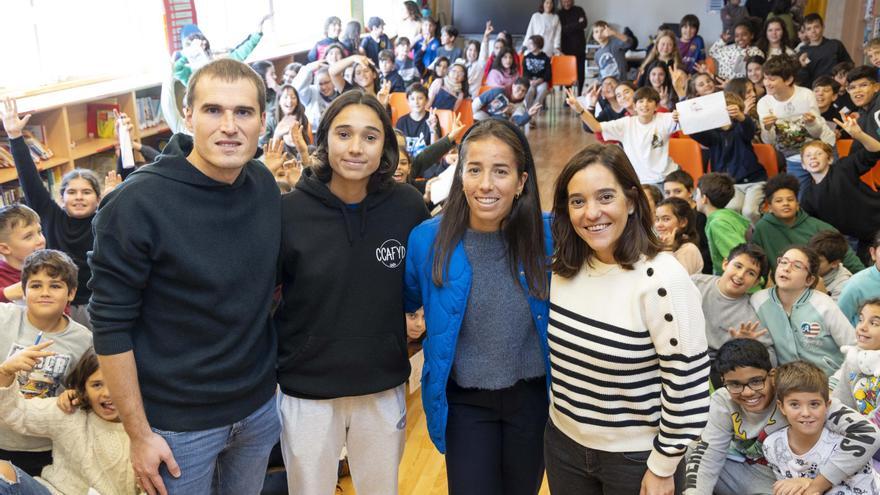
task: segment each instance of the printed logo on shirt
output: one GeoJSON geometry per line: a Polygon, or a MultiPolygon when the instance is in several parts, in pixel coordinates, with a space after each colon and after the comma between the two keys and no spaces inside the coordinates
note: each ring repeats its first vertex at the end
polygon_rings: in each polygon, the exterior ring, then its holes
{"type": "Polygon", "coordinates": [[[417,156],[421,151],[427,147],[425,135],[419,134],[418,136],[412,137],[406,137],[406,147],[411,156],[417,156]]]}
{"type": "Polygon", "coordinates": [[[651,148],[653,149],[662,148],[664,144],[663,138],[657,133],[655,132],[652,138],[651,148]]]}
{"type": "Polygon", "coordinates": [[[877,408],[878,400],[878,389],[880,389],[880,377],[865,375],[854,372],[850,372],[849,377],[850,382],[853,383],[852,394],[856,404],[856,408],[862,415],[866,416],[872,413],[877,408]]]}
{"type": "Polygon", "coordinates": [[[820,323],[816,322],[802,322],[800,326],[800,330],[803,336],[809,339],[813,339],[818,338],[820,334],[822,329],[820,323]]]}
{"type": "Polygon", "coordinates": [[[400,242],[395,239],[388,239],[380,247],[376,249],[376,259],[389,269],[397,268],[402,265],[406,255],[406,249],[400,242]]]}
{"type": "MultiPolygon", "coordinates": [[[[62,384],[63,379],[71,365],[72,357],[67,354],[58,354],[51,356],[45,357],[40,360],[31,372],[17,374],[21,392],[25,398],[41,398],[57,396],[62,384]]],[[[12,345],[6,359],[26,347],[16,343],[12,345]]]]}

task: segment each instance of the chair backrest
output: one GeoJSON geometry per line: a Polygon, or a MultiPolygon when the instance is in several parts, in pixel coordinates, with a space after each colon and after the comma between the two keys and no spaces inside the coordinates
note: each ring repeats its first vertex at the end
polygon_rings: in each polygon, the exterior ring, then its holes
{"type": "Polygon", "coordinates": [[[495,88],[497,86],[491,86],[483,85],[479,88],[478,95],[478,96],[490,90],[495,88]]]}
{"type": "Polygon", "coordinates": [[[778,174],[779,167],[777,153],[774,147],[769,144],[753,144],[753,149],[757,157],[759,163],[765,168],[768,178],[771,178],[778,174]]]}
{"type": "Polygon", "coordinates": [[[464,98],[461,103],[458,110],[462,124],[469,128],[474,124],[474,120],[472,106],[472,100],[469,98],[464,98]]]}
{"type": "Polygon", "coordinates": [[[836,143],[839,158],[842,158],[848,156],[850,152],[853,141],[852,139],[839,139],[836,143]]]}
{"type": "Polygon", "coordinates": [[[551,57],[551,86],[569,86],[576,85],[578,81],[577,66],[577,58],[572,55],[559,55],[551,57]]]}
{"type": "Polygon", "coordinates": [[[390,98],[389,103],[392,108],[397,110],[398,117],[409,113],[409,108],[406,93],[402,92],[394,92],[390,94],[390,98]]]}
{"type": "Polygon", "coordinates": [[[860,177],[863,182],[870,187],[873,191],[877,192],[880,185],[880,161],[878,161],[871,170],[864,174],[860,177]]]}
{"type": "Polygon", "coordinates": [[[400,117],[400,115],[397,107],[391,106],[391,114],[392,126],[396,126],[396,124],[400,117]]]}
{"type": "Polygon", "coordinates": [[[454,118],[454,113],[450,110],[435,110],[435,114],[443,136],[445,136],[450,132],[454,118]]]}
{"type": "Polygon", "coordinates": [[[703,169],[702,156],[699,144],[695,140],[688,138],[671,138],[669,141],[669,155],[676,164],[693,178],[695,182],[703,175],[703,169]]]}

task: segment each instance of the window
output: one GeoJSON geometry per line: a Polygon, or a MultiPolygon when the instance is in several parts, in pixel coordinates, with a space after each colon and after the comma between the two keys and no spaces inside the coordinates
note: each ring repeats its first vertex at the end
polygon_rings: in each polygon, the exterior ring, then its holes
{"type": "Polygon", "coordinates": [[[259,21],[268,13],[273,12],[273,17],[264,24],[264,37],[249,60],[256,60],[276,56],[280,53],[309,48],[317,41],[324,37],[323,28],[325,19],[333,14],[344,19],[351,15],[351,0],[320,0],[309,2],[307,9],[301,1],[277,0],[265,0],[258,2],[242,2],[238,0],[196,0],[195,3],[199,27],[210,41],[214,51],[226,51],[234,48],[249,35],[257,30],[259,21]]]}
{"type": "Polygon", "coordinates": [[[0,71],[0,88],[23,90],[61,82],[154,72],[169,60],[165,46],[162,2],[154,0],[135,0],[123,2],[111,0],[5,0],[3,4],[4,24],[4,37],[11,47],[5,51],[7,66],[16,69],[0,71]]]}

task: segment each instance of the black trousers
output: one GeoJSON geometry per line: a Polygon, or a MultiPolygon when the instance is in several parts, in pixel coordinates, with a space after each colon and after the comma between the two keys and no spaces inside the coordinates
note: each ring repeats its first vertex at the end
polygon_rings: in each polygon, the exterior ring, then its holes
{"type": "Polygon", "coordinates": [[[449,495],[537,495],[542,482],[544,470],[543,449],[543,432],[548,414],[548,402],[545,377],[519,381],[510,388],[493,391],[461,388],[451,378],[447,390],[449,410],[446,434],[447,451],[446,456],[449,495]]]}
{"type": "Polygon", "coordinates": [[[52,451],[35,452],[17,451],[7,451],[0,448],[0,460],[9,461],[26,473],[32,476],[39,476],[43,468],[52,464],[52,451]]]}
{"type": "Polygon", "coordinates": [[[574,47],[569,47],[565,46],[560,50],[566,55],[574,55],[577,60],[578,88],[576,94],[580,95],[584,85],[585,79],[586,46],[574,47]]]}
{"type": "MultiPolygon", "coordinates": [[[[647,469],[647,460],[651,451],[637,452],[604,452],[584,447],[567,436],[548,421],[545,432],[545,455],[549,488],[553,495],[639,495],[641,483],[647,469]]],[[[675,474],[675,494],[680,494],[683,487],[684,462],[681,461],[675,474]]]]}

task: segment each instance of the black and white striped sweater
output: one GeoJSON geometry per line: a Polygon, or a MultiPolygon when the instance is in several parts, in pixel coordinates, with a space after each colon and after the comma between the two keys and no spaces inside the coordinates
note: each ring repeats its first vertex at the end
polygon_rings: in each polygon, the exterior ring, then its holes
{"type": "Polygon", "coordinates": [[[709,362],[700,294],[678,261],[671,254],[661,253],[652,260],[641,259],[631,271],[595,261],[569,280],[554,274],[551,284],[549,334],[552,382],[550,415],[555,426],[575,441],[591,449],[613,452],[652,451],[648,459],[648,468],[657,476],[672,476],[689,443],[699,437],[708,417],[709,392],[708,387],[709,362]]]}

